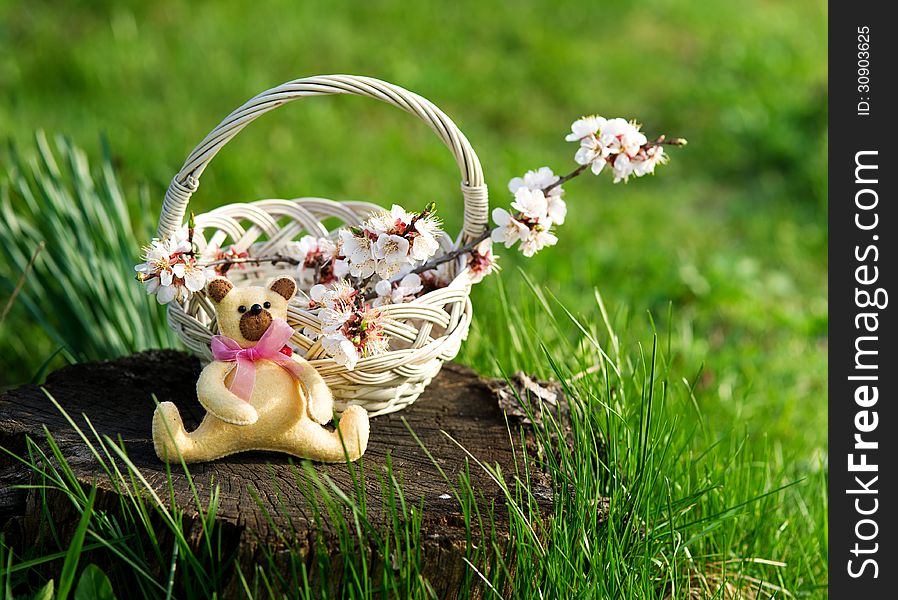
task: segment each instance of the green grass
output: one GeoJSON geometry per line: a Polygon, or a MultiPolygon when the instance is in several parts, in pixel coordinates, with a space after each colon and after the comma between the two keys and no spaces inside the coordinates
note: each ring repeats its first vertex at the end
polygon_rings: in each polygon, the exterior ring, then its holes
{"type": "MultiPolygon", "coordinates": [[[[573,146],[561,141],[571,120],[585,112],[638,117],[650,131],[689,138],[657,176],[623,186],[581,177],[567,186],[571,219],[559,230],[560,244],[529,261],[501,249],[504,272],[474,289],[475,322],[459,359],[488,374],[525,370],[561,379],[601,362],[595,347],[559,307],[565,306],[620,367],[622,381],[608,383],[601,374],[580,379],[570,395],[589,417],[580,423],[569,463],[550,466],[558,488],[577,491],[560,499],[544,556],[537,562],[523,530],[516,550],[547,597],[570,594],[569,583],[600,596],[612,588],[648,598],[677,581],[676,595],[723,565],[772,582],[796,594],[822,598],[826,572],[826,62],[826,10],[818,1],[723,3],[651,0],[639,4],[534,2],[504,7],[471,1],[429,6],[423,3],[259,3],[250,11],[218,2],[3,3],[0,7],[0,127],[19,149],[2,151],[4,200],[16,218],[3,217],[4,232],[19,221],[30,234],[0,237],[0,311],[40,241],[48,243],[0,330],[0,387],[21,383],[67,360],[109,356],[168,341],[159,318],[122,273],[151,229],[166,185],[188,152],[222,117],[254,93],[290,78],[317,73],[352,72],[382,77],[420,92],[446,110],[468,135],[482,159],[494,206],[507,203],[506,180],[545,163],[562,172],[572,165],[573,146]],[[115,331],[118,306],[98,306],[103,290],[66,271],[64,279],[97,308],[57,304],[67,289],[52,282],[54,267],[99,257],[110,272],[108,292],[147,318],[137,332],[115,331]],[[61,189],[44,200],[34,171],[46,173],[30,140],[38,128],[67,135],[87,151],[94,177],[70,168],[66,148],[57,149],[61,189]],[[95,211],[121,214],[110,191],[119,190],[130,221],[114,234],[73,241],[52,231],[71,221],[84,232],[83,198],[96,199],[95,211]],[[608,528],[589,521],[591,498],[609,494],[613,506],[608,528]],[[600,433],[608,438],[608,464],[585,460],[600,433]],[[618,356],[595,301],[598,287],[621,349],[618,356]],[[623,526],[633,510],[647,533],[640,537],[623,526]],[[651,427],[638,426],[653,388],[651,427]],[[784,566],[725,562],[753,558],[782,561],[784,566]],[[66,330],[66,311],[78,312],[79,330],[66,330]],[[40,204],[29,209],[24,190],[32,190],[40,204]],[[748,504],[742,503],[793,482],[792,486],[748,504]],[[656,332],[654,383],[649,383],[656,332]],[[536,296],[525,278],[541,283],[536,296]]],[[[292,104],[255,122],[219,155],[204,176],[193,207],[199,212],[224,203],[270,196],[320,195],[419,205],[434,199],[452,229],[460,225],[456,170],[449,154],[425,127],[398,111],[361,98],[321,98],[292,104]]],[[[483,571],[496,582],[502,565],[483,571]]]]}
{"type": "MultiPolygon", "coordinates": [[[[469,583],[499,590],[511,597],[692,597],[694,593],[723,598],[742,597],[722,592],[720,586],[756,597],[787,597],[785,590],[804,597],[823,594],[824,584],[816,558],[824,549],[823,524],[803,503],[805,494],[826,494],[826,477],[820,466],[802,482],[776,448],[754,449],[744,432],[721,436],[708,429],[693,382],[678,378],[674,370],[676,330],[660,331],[644,344],[626,345],[612,320],[605,321],[599,297],[588,314],[593,325],[576,321],[562,309],[544,311],[539,318],[548,330],[559,334],[570,325],[587,335],[540,348],[540,358],[565,385],[571,413],[571,444],[557,444],[558,424],[549,417],[533,432],[546,451],[536,460],[518,448],[524,462],[518,471],[504,474],[479,461],[476,449],[459,448],[470,457],[469,469],[486,469],[505,493],[511,545],[494,555],[501,533],[490,528],[492,509],[476,509],[476,493],[466,472],[444,476],[464,514],[471,538],[466,557],[472,567],[469,583]],[[555,496],[550,519],[528,500],[529,473],[538,467],[550,475],[555,496]],[[574,378],[570,368],[580,366],[572,356],[601,367],[589,376],[574,378]],[[607,517],[600,508],[603,497],[608,499],[607,517]]],[[[165,597],[170,580],[177,597],[207,598],[221,593],[235,565],[234,555],[224,551],[215,517],[218,489],[206,499],[194,489],[195,506],[171,508],[150,489],[119,444],[94,432],[88,420],[70,419],[118,492],[119,506],[92,513],[93,496],[79,485],[49,435],[44,446],[30,441],[23,462],[36,473],[38,493],[62,495],[80,512],[86,560],[116,565],[110,572],[113,589],[138,589],[148,597],[165,597]],[[196,543],[187,541],[182,514],[193,509],[199,514],[202,532],[196,543]],[[177,577],[157,577],[160,566],[177,577]]],[[[375,470],[363,459],[352,468],[356,487],[343,490],[304,461],[293,473],[310,502],[315,521],[332,523],[342,553],[337,568],[321,553],[311,571],[302,554],[288,551],[289,569],[271,555],[251,573],[239,573],[245,596],[315,598],[339,581],[341,597],[434,597],[425,579],[420,578],[420,507],[407,506],[390,462],[375,470]],[[387,525],[368,522],[365,506],[373,502],[386,502],[387,525]],[[382,492],[374,497],[364,496],[364,474],[378,478],[382,492]],[[403,558],[400,569],[394,570],[389,559],[397,550],[403,558]]],[[[38,567],[56,556],[52,541],[44,540],[45,559],[24,554],[11,561],[13,587],[47,585],[38,567]]],[[[64,538],[56,537],[59,553],[67,547],[64,538]]],[[[46,527],[53,531],[53,514],[46,514],[46,527]]],[[[514,327],[520,336],[533,324],[514,327]]]]}

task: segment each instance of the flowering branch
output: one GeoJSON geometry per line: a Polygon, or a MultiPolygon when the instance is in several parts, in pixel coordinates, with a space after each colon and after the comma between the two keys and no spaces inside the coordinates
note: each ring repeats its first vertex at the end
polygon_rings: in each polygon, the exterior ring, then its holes
{"type": "Polygon", "coordinates": [[[453,270],[445,268],[448,263],[466,258],[465,269],[472,284],[499,268],[488,241],[503,243],[507,249],[517,245],[526,258],[559,241],[554,230],[565,222],[567,211],[562,185],[590,170],[597,176],[608,166],[615,183],[652,173],[669,160],[663,146],[686,146],[685,138],[667,139],[663,134],[650,142],[635,121],[592,115],[575,120],[565,140],[579,144],[574,159],[578,166],[565,175],[557,176],[549,167],[541,167],[509,180],[508,189],[514,197],[509,209],[497,207],[491,213],[493,224],[461,246],[438,256],[440,237],[444,235],[432,201],[420,212],[411,212],[398,205],[372,215],[357,226],[341,228],[333,237],[304,236],[296,241],[285,242],[270,256],[249,256],[248,250],[208,248],[202,254],[212,259],[203,263],[197,255],[194,236],[203,237],[191,212],[187,225],[164,239],[155,239],[143,250],[143,262],[135,267],[138,278],[162,305],[173,300],[184,301],[203,288],[211,274],[227,275],[229,269],[269,263],[296,266],[297,281],[308,292],[308,309],[317,311],[321,321],[320,330],[303,330],[307,336],[320,340],[325,351],[337,362],[352,369],[360,358],[386,352],[390,344],[384,334],[384,305],[410,302],[422,295],[450,284],[453,270]]]}

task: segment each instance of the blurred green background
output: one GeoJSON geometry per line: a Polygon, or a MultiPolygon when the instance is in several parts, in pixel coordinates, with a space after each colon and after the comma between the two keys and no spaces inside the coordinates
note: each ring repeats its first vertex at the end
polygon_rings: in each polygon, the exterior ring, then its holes
{"type": "MultiPolygon", "coordinates": [[[[661,330],[673,326],[683,373],[699,373],[702,407],[713,429],[745,431],[796,469],[796,476],[821,467],[826,441],[827,232],[826,219],[826,5],[819,1],[712,3],[702,1],[586,2],[283,2],[0,2],[0,131],[27,155],[35,128],[66,134],[98,160],[104,134],[135,219],[139,210],[154,221],[166,186],[186,155],[224,116],[254,94],[291,78],[324,73],[357,73],[389,80],[426,96],[448,113],[468,136],[483,163],[494,205],[508,205],[507,180],[544,164],[564,173],[572,168],[575,145],[563,141],[571,121],[586,112],[640,119],[649,136],[661,133],[689,138],[688,148],[671,150],[671,162],[654,176],[613,187],[609,176],[580,178],[566,185],[570,220],[559,229],[560,244],[531,260],[502,248],[501,288],[525,309],[534,302],[517,267],[550,290],[576,314],[594,304],[593,287],[599,287],[611,312],[632,322],[628,335],[646,341],[649,311],[661,330]],[[147,210],[138,201],[141,185],[151,202],[147,210]]],[[[450,155],[426,126],[397,110],[366,99],[334,97],[295,102],[259,119],[221,152],[206,173],[192,206],[198,212],[229,202],[307,195],[401,203],[411,209],[434,199],[453,233],[458,230],[461,212],[457,170],[450,155]]],[[[460,359],[488,372],[527,366],[501,341],[505,314],[498,307],[498,279],[474,289],[475,327],[460,359]]],[[[29,380],[57,347],[16,303],[0,331],[0,387],[29,380]]],[[[13,282],[20,274],[0,257],[0,276],[13,282]]],[[[820,518],[822,498],[805,497],[820,518]]],[[[133,239],[134,263],[144,239],[133,239]]],[[[0,309],[9,294],[0,287],[0,309]]]]}
{"type": "MultiPolygon", "coordinates": [[[[571,218],[560,230],[560,245],[530,261],[504,250],[505,284],[517,291],[519,263],[535,281],[544,282],[575,311],[597,285],[612,305],[665,314],[671,301],[675,318],[691,324],[694,342],[688,354],[709,366],[705,376],[724,404],[741,388],[750,388],[753,403],[729,407],[745,421],[823,446],[825,440],[826,246],[826,5],[817,1],[718,3],[653,0],[633,5],[608,2],[447,3],[349,2],[255,2],[251,6],[216,2],[29,2],[0,4],[0,130],[22,147],[29,146],[35,128],[66,134],[97,158],[100,133],[107,137],[115,163],[136,208],[135,184],[147,183],[153,221],[166,185],[190,150],[221,118],[257,92],[298,76],[339,72],[366,74],[395,82],[430,98],[455,119],[481,156],[494,205],[508,204],[507,180],[527,169],[547,165],[562,173],[572,167],[575,145],[562,141],[571,120],[586,112],[639,118],[647,132],[683,136],[691,141],[655,176],[624,185],[583,177],[567,185],[571,218]]],[[[222,151],[205,174],[192,207],[199,212],[227,202],[305,195],[398,202],[413,208],[434,199],[454,232],[461,212],[457,170],[448,152],[425,126],[397,110],[366,99],[328,97],[294,103],[260,118],[222,151]]],[[[3,328],[1,385],[27,379],[54,347],[23,325],[3,328]]],[[[476,290],[475,307],[495,295],[488,289],[476,290]]]]}

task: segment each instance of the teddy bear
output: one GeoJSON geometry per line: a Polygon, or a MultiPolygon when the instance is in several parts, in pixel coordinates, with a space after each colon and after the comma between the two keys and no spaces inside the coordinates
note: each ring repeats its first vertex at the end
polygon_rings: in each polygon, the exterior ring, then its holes
{"type": "Polygon", "coordinates": [[[197,397],[207,413],[196,430],[187,433],[176,405],[170,402],[160,402],[153,416],[152,435],[157,456],[165,462],[194,462],[209,461],[243,451],[258,450],[274,451],[323,462],[355,461],[365,452],[369,437],[369,418],[363,407],[350,406],[344,411],[335,430],[324,427],[333,417],[333,396],[323,379],[309,362],[293,354],[286,342],[294,332],[286,320],[288,302],[296,293],[296,282],[288,277],[276,278],[264,287],[235,287],[227,278],[215,277],[207,283],[206,292],[215,307],[220,334],[212,339],[213,361],[202,370],[197,383],[197,397]]]}

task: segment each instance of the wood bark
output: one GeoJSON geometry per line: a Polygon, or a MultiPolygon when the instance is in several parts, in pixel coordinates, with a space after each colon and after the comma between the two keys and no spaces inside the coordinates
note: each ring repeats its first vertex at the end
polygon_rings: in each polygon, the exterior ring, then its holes
{"type": "MultiPolygon", "coordinates": [[[[409,409],[372,419],[370,443],[364,461],[368,519],[386,530],[391,524],[380,479],[389,459],[408,506],[423,507],[421,537],[424,574],[440,598],[453,598],[466,577],[476,579],[462,560],[468,544],[463,515],[449,485],[410,433],[411,428],[454,484],[462,472],[469,472],[481,511],[492,511],[498,539],[508,540],[508,516],[504,494],[480,467],[473,463],[449,435],[486,465],[499,466],[506,476],[522,468],[522,455],[535,449],[529,426],[519,424],[520,415],[508,409],[509,396],[495,393],[505,382],[483,380],[466,367],[448,363],[419,399],[409,409]],[[525,451],[521,447],[521,431],[525,431],[525,451]]],[[[111,361],[74,365],[50,374],[44,386],[24,386],[0,396],[0,446],[20,455],[25,451],[25,436],[41,443],[48,429],[81,483],[99,487],[97,506],[114,508],[118,503],[113,486],[79,436],[47,397],[48,392],[86,432],[85,414],[98,432],[123,441],[127,454],[160,497],[168,501],[171,496],[166,468],[154,455],[150,430],[155,398],[177,404],[190,431],[204,415],[194,393],[200,366],[197,359],[176,351],[150,351],[111,361]]],[[[282,552],[288,546],[305,554],[310,571],[315,572],[318,533],[305,488],[308,480],[301,467],[286,456],[253,452],[188,467],[201,499],[207,500],[215,485],[221,490],[218,517],[222,524],[223,541],[235,555],[245,574],[250,574],[265,552],[282,552]]],[[[36,545],[45,534],[38,493],[13,487],[33,480],[34,474],[4,453],[0,457],[0,522],[8,543],[21,547],[36,545]]],[[[196,501],[180,466],[170,469],[174,503],[186,511],[188,531],[200,531],[196,501]]],[[[543,516],[552,514],[552,493],[546,475],[532,469],[529,489],[543,516]]],[[[61,532],[73,528],[79,517],[65,497],[50,497],[55,525],[61,532]]],[[[315,470],[352,496],[353,483],[348,465],[314,465],[315,470]]],[[[337,565],[336,535],[325,516],[324,529],[325,547],[337,565]]],[[[376,557],[380,560],[395,561],[397,557],[376,557]]],[[[236,580],[230,590],[237,593],[236,580]]]]}

